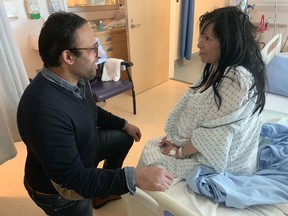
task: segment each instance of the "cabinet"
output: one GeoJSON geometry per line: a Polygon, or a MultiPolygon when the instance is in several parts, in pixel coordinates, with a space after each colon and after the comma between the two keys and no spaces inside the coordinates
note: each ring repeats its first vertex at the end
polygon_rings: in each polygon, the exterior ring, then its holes
{"type": "MultiPolygon", "coordinates": [[[[116,58],[121,59],[125,61],[128,61],[128,54],[127,41],[126,28],[118,28],[120,29],[115,29],[95,32],[95,36],[101,41],[101,44],[106,53],[108,58],[116,58]]],[[[128,79],[126,73],[121,73],[121,79],[128,79]]]]}
{"type": "Polygon", "coordinates": [[[128,56],[127,41],[126,29],[124,28],[119,28],[121,29],[116,29],[108,30],[100,32],[96,32],[95,35],[100,40],[103,47],[106,53],[108,58],[117,58],[122,59],[126,61],[128,60],[128,56]]]}

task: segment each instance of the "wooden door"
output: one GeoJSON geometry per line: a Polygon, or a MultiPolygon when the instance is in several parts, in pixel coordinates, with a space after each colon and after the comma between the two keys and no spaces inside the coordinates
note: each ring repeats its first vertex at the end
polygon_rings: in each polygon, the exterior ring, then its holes
{"type": "Polygon", "coordinates": [[[132,68],[132,75],[135,86],[136,94],[140,93],[168,80],[169,58],[169,27],[170,1],[164,0],[125,0],[126,7],[127,29],[128,51],[129,59],[135,64],[132,68]]]}

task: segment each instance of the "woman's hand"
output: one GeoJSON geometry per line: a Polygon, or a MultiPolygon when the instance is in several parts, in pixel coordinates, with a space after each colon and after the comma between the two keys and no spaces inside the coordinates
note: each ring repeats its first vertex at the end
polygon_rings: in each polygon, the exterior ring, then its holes
{"type": "Polygon", "coordinates": [[[177,158],[178,149],[179,148],[167,140],[167,136],[166,136],[160,141],[159,148],[160,146],[160,150],[162,154],[171,156],[175,158],[177,158]]]}
{"type": "Polygon", "coordinates": [[[177,159],[183,159],[195,154],[199,152],[197,148],[195,148],[190,139],[184,146],[183,145],[179,151],[179,147],[178,147],[167,140],[167,136],[165,136],[160,142],[159,146],[160,148],[161,153],[165,155],[171,156],[177,159]]]}

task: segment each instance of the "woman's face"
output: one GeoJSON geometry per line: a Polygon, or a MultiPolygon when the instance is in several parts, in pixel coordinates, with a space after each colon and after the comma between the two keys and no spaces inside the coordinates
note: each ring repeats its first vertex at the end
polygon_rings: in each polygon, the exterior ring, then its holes
{"type": "Polygon", "coordinates": [[[207,63],[212,64],[217,67],[218,63],[220,59],[221,52],[220,47],[220,43],[218,39],[218,38],[215,37],[213,33],[213,24],[209,24],[204,30],[200,35],[199,40],[198,38],[198,43],[197,47],[199,48],[199,56],[201,57],[201,61],[204,63],[207,63]]]}

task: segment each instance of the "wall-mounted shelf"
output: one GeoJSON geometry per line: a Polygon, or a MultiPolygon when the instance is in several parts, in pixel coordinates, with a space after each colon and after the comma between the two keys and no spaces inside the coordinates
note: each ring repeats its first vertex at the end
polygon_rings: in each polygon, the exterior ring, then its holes
{"type": "Polygon", "coordinates": [[[81,12],[98,11],[115,10],[119,10],[119,5],[99,5],[94,6],[85,6],[71,7],[67,7],[66,6],[65,11],[70,12],[76,13],[77,12],[81,12]]]}
{"type": "Polygon", "coordinates": [[[70,12],[76,13],[79,12],[83,12],[100,11],[115,10],[119,10],[119,8],[122,3],[122,1],[120,0],[109,0],[111,1],[103,0],[105,1],[87,0],[65,0],[64,3],[64,5],[65,11],[70,12]]]}

